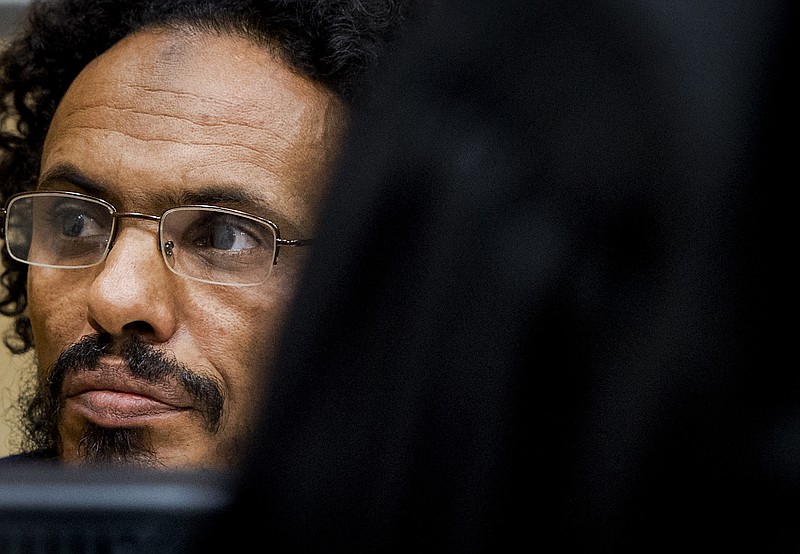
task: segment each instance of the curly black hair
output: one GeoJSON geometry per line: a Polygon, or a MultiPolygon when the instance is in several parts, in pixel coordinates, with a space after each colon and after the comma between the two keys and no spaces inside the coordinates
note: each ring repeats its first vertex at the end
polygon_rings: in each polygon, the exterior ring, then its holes
{"type": "MultiPolygon", "coordinates": [[[[23,32],[0,54],[0,207],[14,193],[35,189],[44,139],[57,106],[72,81],[87,64],[125,36],[145,28],[187,28],[243,36],[271,49],[299,73],[322,84],[350,104],[356,100],[368,71],[375,66],[389,42],[397,38],[404,21],[411,17],[411,0],[33,0],[23,32]]],[[[16,318],[14,328],[3,340],[14,353],[27,352],[34,344],[27,314],[27,266],[11,259],[4,247],[2,253],[5,270],[0,280],[8,292],[0,301],[0,313],[16,318]]]]}

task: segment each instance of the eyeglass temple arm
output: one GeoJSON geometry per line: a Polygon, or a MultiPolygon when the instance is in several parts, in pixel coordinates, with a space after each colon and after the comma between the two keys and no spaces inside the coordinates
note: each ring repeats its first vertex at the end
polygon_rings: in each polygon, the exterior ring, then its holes
{"type": "Polygon", "coordinates": [[[275,255],[273,261],[273,265],[277,264],[279,255],[280,247],[283,246],[290,246],[294,247],[305,246],[309,245],[313,242],[312,239],[298,239],[290,240],[278,238],[277,237],[276,242],[277,248],[276,246],[275,255]]]}
{"type": "Polygon", "coordinates": [[[314,241],[311,239],[297,239],[291,240],[277,238],[275,243],[280,246],[305,246],[309,245],[314,241]]]}

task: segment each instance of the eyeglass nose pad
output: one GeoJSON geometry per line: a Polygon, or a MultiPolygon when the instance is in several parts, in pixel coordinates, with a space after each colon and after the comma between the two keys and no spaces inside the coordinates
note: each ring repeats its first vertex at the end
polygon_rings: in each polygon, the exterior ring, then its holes
{"type": "Polygon", "coordinates": [[[169,257],[173,256],[174,242],[170,240],[164,243],[163,247],[165,255],[169,257]]]}

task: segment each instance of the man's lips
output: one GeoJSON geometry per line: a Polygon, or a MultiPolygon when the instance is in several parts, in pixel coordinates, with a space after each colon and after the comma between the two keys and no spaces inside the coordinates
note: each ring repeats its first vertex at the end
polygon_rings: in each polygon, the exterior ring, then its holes
{"type": "Polygon", "coordinates": [[[67,373],[62,384],[62,394],[65,411],[73,410],[87,419],[99,425],[120,427],[125,426],[144,425],[154,419],[171,416],[193,408],[192,400],[187,391],[173,380],[155,383],[133,376],[125,363],[114,357],[104,357],[95,369],[67,373]]]}

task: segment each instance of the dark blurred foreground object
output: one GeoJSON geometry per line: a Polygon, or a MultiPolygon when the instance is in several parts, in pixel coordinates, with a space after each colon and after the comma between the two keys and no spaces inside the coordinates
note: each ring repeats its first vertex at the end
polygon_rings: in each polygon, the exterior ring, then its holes
{"type": "Polygon", "coordinates": [[[27,462],[16,465],[4,465],[0,473],[0,554],[90,554],[176,554],[188,551],[214,518],[231,502],[231,476],[213,472],[197,471],[187,472],[147,471],[128,468],[82,468],[59,466],[48,463],[27,462]]]}
{"type": "Polygon", "coordinates": [[[800,388],[793,349],[797,278],[786,266],[796,255],[795,203],[788,201],[797,153],[796,4],[788,1],[554,3],[474,0],[437,3],[357,117],[270,390],[263,427],[233,507],[207,542],[209,552],[235,537],[251,536],[279,552],[501,552],[519,548],[549,552],[800,551],[800,388]]]}

